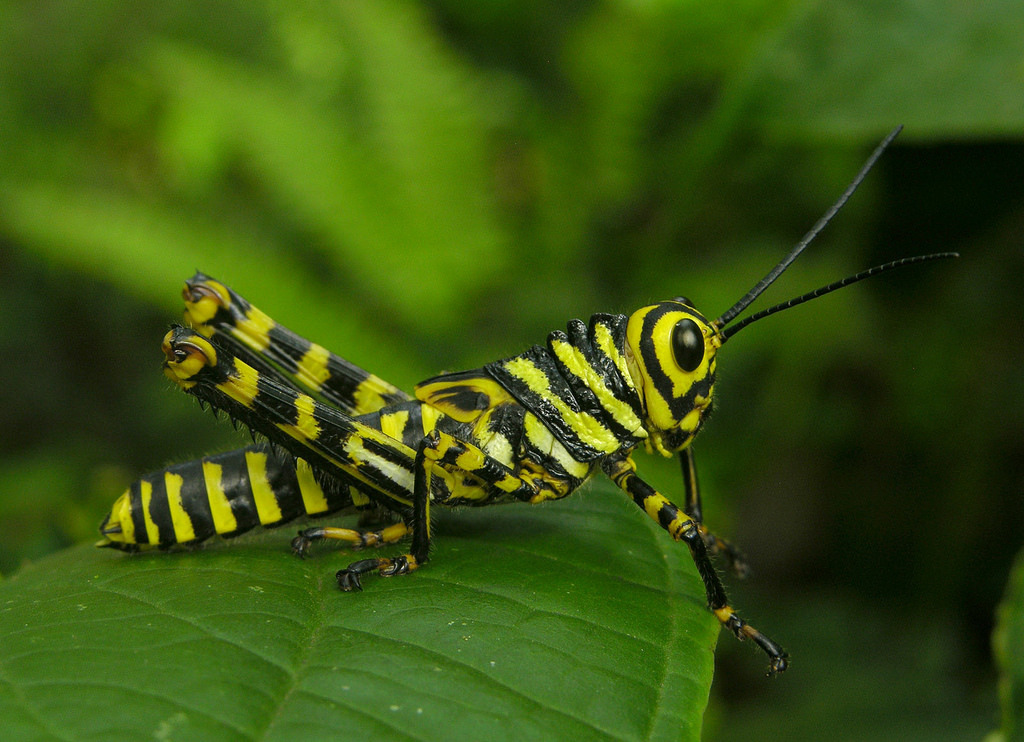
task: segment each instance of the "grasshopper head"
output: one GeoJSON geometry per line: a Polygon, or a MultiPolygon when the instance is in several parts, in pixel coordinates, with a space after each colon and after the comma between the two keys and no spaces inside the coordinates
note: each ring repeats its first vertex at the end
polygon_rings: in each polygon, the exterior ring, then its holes
{"type": "Polygon", "coordinates": [[[651,448],[667,456],[687,446],[698,431],[711,408],[716,366],[716,353],[722,342],[718,328],[697,311],[686,299],[679,298],[642,308],[631,315],[628,321],[626,335],[626,359],[633,381],[642,398],[646,415],[645,423],[651,448]]]}

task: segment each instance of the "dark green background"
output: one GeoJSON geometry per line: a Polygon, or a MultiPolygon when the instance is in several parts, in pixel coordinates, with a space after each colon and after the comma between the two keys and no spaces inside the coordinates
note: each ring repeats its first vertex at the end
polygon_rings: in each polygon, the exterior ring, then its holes
{"type": "MultiPolygon", "coordinates": [[[[860,739],[976,739],[998,723],[990,642],[993,613],[1024,531],[1024,411],[1021,285],[1024,267],[1024,8],[1016,1],[819,3],[433,2],[247,2],[0,2],[0,572],[90,537],[113,498],[137,474],[238,441],[172,390],[159,373],[159,339],[180,310],[180,283],[198,268],[227,282],[273,316],[403,387],[442,370],[469,368],[517,352],[575,316],[622,311],[682,293],[714,317],[745,292],[828,207],[881,136],[898,122],[907,129],[838,219],[768,295],[765,305],[876,263],[924,251],[957,250],[963,258],[879,278],[746,330],[721,353],[717,414],[697,443],[709,523],[744,546],[756,570],[751,583],[732,587],[737,604],[792,652],[793,670],[777,683],[761,679],[762,660],[723,636],[705,738],[860,739]]],[[[641,456],[640,467],[668,492],[678,492],[675,467],[641,456]]]]}

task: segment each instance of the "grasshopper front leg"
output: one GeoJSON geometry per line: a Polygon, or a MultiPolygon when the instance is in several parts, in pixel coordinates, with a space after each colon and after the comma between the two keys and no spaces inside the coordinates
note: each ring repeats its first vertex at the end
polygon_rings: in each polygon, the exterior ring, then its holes
{"type": "Polygon", "coordinates": [[[749,639],[756,643],[769,658],[769,676],[785,671],[788,666],[788,655],[780,646],[738,616],[729,604],[725,589],[710,559],[700,523],[636,475],[635,464],[628,455],[609,456],[602,465],[606,473],[641,508],[676,540],[686,542],[705,588],[708,606],[720,623],[730,629],[740,640],[749,639]]]}

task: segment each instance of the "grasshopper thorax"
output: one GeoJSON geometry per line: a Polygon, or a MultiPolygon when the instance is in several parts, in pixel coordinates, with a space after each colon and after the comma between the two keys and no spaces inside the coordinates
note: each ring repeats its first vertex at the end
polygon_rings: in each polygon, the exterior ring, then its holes
{"type": "Polygon", "coordinates": [[[626,359],[632,380],[642,399],[650,447],[664,456],[686,447],[697,433],[711,407],[716,367],[716,353],[722,342],[718,329],[682,298],[647,306],[633,313],[628,320],[626,332],[626,359]]]}

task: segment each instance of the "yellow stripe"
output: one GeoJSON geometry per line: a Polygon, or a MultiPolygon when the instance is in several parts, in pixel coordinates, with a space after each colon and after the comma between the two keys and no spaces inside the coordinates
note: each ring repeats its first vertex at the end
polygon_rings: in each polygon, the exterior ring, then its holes
{"type": "Polygon", "coordinates": [[[531,413],[527,413],[524,417],[524,431],[530,444],[540,452],[555,459],[569,475],[579,478],[584,478],[589,474],[590,468],[588,464],[580,462],[573,458],[565,448],[553,435],[550,430],[541,420],[531,413]]]}
{"type": "Polygon", "coordinates": [[[152,499],[152,484],[146,480],[141,480],[140,485],[141,502],[148,542],[150,544],[159,544],[159,531],[150,514],[151,503],[152,499]]]}
{"type": "MultiPolygon", "coordinates": [[[[356,466],[346,468],[352,475],[372,485],[363,473],[359,472],[361,467],[370,468],[382,474],[401,488],[411,493],[414,485],[413,472],[365,448],[363,444],[363,438],[358,435],[351,435],[344,442],[344,451],[356,466]]],[[[381,492],[390,498],[407,505],[412,505],[411,499],[402,497],[390,492],[381,492]]],[[[411,460],[414,456],[409,448],[410,455],[411,460]]],[[[387,438],[394,443],[398,443],[392,439],[387,438]]]]}
{"type": "Polygon", "coordinates": [[[422,405],[420,410],[424,436],[436,429],[438,421],[442,414],[434,407],[427,405],[422,405]]]}
{"type": "Polygon", "coordinates": [[[295,427],[303,437],[309,440],[315,440],[320,434],[320,429],[314,415],[315,402],[313,398],[307,395],[299,395],[296,400],[295,405],[298,413],[297,420],[295,427]]]}
{"type": "Polygon", "coordinates": [[[309,515],[326,512],[329,506],[325,494],[316,479],[309,463],[303,459],[296,458],[296,473],[305,511],[309,515]]]}
{"type": "Polygon", "coordinates": [[[226,382],[217,385],[217,388],[231,398],[248,408],[252,409],[254,400],[258,392],[257,384],[259,375],[257,370],[236,358],[233,365],[235,374],[226,382]]]}
{"type": "Polygon", "coordinates": [[[555,408],[559,416],[566,422],[581,441],[604,453],[611,453],[619,449],[621,445],[615,436],[598,420],[588,413],[574,411],[559,397],[550,391],[547,375],[530,360],[522,357],[517,357],[505,364],[505,368],[513,375],[527,384],[531,390],[538,394],[555,408]]]}
{"type": "Polygon", "coordinates": [[[699,408],[695,408],[685,415],[679,423],[679,429],[687,431],[695,431],[700,423],[703,414],[703,410],[699,408]]]}
{"type": "Polygon", "coordinates": [[[299,394],[296,398],[294,405],[297,419],[296,424],[286,424],[278,423],[277,426],[292,437],[302,441],[315,441],[320,435],[319,425],[314,417],[315,402],[311,396],[299,394]]]}
{"type": "MultiPolygon", "coordinates": [[[[479,446],[483,450],[491,457],[511,468],[515,457],[515,453],[507,437],[501,433],[494,431],[489,431],[484,427],[484,434],[479,436],[480,440],[479,446]]],[[[490,421],[490,415],[484,421],[484,426],[490,421]]],[[[479,431],[482,427],[478,425],[474,432],[479,431]]]]}
{"type": "Polygon", "coordinates": [[[136,543],[134,528],[134,522],[132,518],[131,512],[130,489],[122,494],[112,508],[112,513],[111,520],[119,524],[121,528],[121,533],[119,537],[115,534],[116,538],[108,537],[112,540],[118,540],[130,544],[136,543]]]}
{"type": "Polygon", "coordinates": [[[237,324],[233,335],[257,352],[264,352],[270,344],[269,332],[276,324],[274,320],[260,310],[251,306],[246,315],[245,320],[237,324]]]}
{"type": "Polygon", "coordinates": [[[615,341],[607,325],[601,323],[596,324],[594,334],[597,347],[607,356],[613,361],[620,375],[630,387],[635,388],[632,377],[627,366],[626,360],[623,355],[615,345],[615,341]]]}
{"type": "Polygon", "coordinates": [[[164,479],[170,513],[177,543],[185,543],[195,540],[196,536],[191,519],[185,510],[182,500],[181,492],[184,480],[181,475],[165,472],[164,479]]]}
{"type": "Polygon", "coordinates": [[[646,512],[652,520],[659,521],[659,514],[663,505],[667,502],[663,495],[657,494],[653,494],[644,499],[643,505],[646,512]]]}
{"type": "Polygon", "coordinates": [[[380,428],[383,433],[397,440],[402,440],[404,431],[409,421],[409,413],[406,409],[393,412],[380,414],[380,428]]]}
{"type": "Polygon", "coordinates": [[[401,393],[399,389],[375,375],[369,374],[367,378],[358,384],[352,394],[353,406],[358,413],[363,414],[374,412],[384,407],[387,403],[381,394],[390,394],[401,393]]]}
{"type": "Polygon", "coordinates": [[[223,466],[207,461],[203,461],[204,480],[215,530],[218,534],[233,533],[238,527],[237,520],[232,510],[227,496],[223,488],[223,466]]]}
{"type": "Polygon", "coordinates": [[[277,498],[269,482],[266,471],[267,455],[257,452],[247,451],[245,455],[252,493],[260,522],[265,525],[271,525],[280,521],[283,518],[277,498]]]}
{"type": "Polygon", "coordinates": [[[641,421],[628,404],[618,399],[606,385],[604,379],[585,358],[579,349],[563,341],[555,341],[552,346],[556,356],[566,367],[583,380],[586,387],[594,393],[602,407],[609,412],[618,424],[632,433],[645,433],[641,421]]]}
{"type": "Polygon", "coordinates": [[[327,367],[330,354],[324,347],[317,344],[312,344],[297,364],[298,370],[298,380],[307,386],[318,390],[331,375],[327,367]]]}

